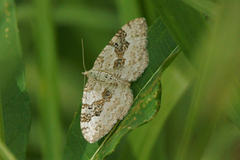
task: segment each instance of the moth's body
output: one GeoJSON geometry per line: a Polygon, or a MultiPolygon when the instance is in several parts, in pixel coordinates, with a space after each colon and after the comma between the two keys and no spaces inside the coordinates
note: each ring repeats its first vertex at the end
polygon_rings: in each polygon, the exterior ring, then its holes
{"type": "Polygon", "coordinates": [[[125,25],[119,30],[106,47],[105,47],[96,60],[92,69],[83,73],[89,78],[84,89],[82,101],[81,120],[80,124],[83,136],[88,142],[93,143],[95,142],[107,134],[112,128],[116,122],[126,116],[133,102],[133,95],[130,86],[130,81],[136,81],[139,76],[144,72],[148,64],[148,55],[146,47],[147,43],[147,25],[144,18],[138,18],[131,21],[125,25]]]}
{"type": "Polygon", "coordinates": [[[112,73],[104,72],[106,71],[96,70],[92,69],[92,70],[84,72],[83,75],[86,75],[88,79],[90,79],[98,81],[100,83],[106,83],[110,86],[118,86],[119,84],[123,85],[130,86],[130,83],[120,78],[116,77],[117,76],[110,74],[112,73]]]}

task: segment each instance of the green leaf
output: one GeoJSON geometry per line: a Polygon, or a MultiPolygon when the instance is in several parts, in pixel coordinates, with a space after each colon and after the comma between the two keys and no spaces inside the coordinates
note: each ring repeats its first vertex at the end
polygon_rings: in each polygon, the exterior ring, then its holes
{"type": "Polygon", "coordinates": [[[194,50],[197,46],[199,41],[199,37],[201,37],[202,33],[208,32],[208,28],[206,23],[202,14],[183,2],[178,0],[170,0],[172,1],[164,0],[152,0],[161,19],[166,26],[176,42],[185,55],[190,61],[191,63],[194,58],[195,58],[194,54],[191,53],[193,48],[194,50]]]}
{"type": "MultiPolygon", "coordinates": [[[[110,137],[106,137],[101,140],[97,143],[91,144],[86,141],[83,137],[81,133],[80,126],[80,108],[75,115],[74,119],[70,127],[68,135],[67,144],[65,150],[63,154],[63,159],[91,159],[95,152],[94,158],[99,159],[104,159],[108,155],[113,152],[116,146],[119,142],[122,136],[141,125],[149,121],[156,115],[158,111],[160,106],[161,94],[161,82],[160,84],[161,67],[164,62],[170,55],[176,46],[176,45],[169,33],[166,29],[162,22],[158,19],[148,30],[148,41],[149,61],[149,65],[144,73],[137,82],[133,83],[131,87],[135,96],[136,96],[134,103],[128,114],[121,122],[116,125],[110,133],[110,137]]],[[[173,54],[171,59],[177,55],[173,54]]]]}
{"type": "Polygon", "coordinates": [[[1,0],[0,3],[1,17],[0,21],[1,25],[0,40],[0,69],[0,85],[2,106],[3,124],[5,129],[1,128],[2,132],[4,129],[5,138],[5,142],[7,146],[17,159],[26,159],[26,149],[28,141],[30,126],[31,122],[30,105],[29,98],[27,93],[25,84],[24,67],[21,50],[18,32],[17,23],[15,16],[15,8],[13,0],[1,0]]]}
{"type": "Polygon", "coordinates": [[[25,159],[26,155],[26,151],[29,135],[30,126],[31,122],[31,118],[30,103],[29,98],[24,85],[25,81],[23,77],[23,68],[21,67],[22,71],[18,71],[15,76],[11,77],[8,82],[4,88],[2,88],[2,99],[3,113],[3,117],[5,136],[5,140],[6,144],[9,148],[15,155],[18,159],[25,159]]]}
{"type": "Polygon", "coordinates": [[[163,67],[166,61],[171,61],[175,58],[177,54],[171,54],[174,49],[175,49],[176,45],[169,33],[166,29],[162,22],[158,19],[148,30],[148,41],[149,61],[149,65],[142,77],[135,83],[132,84],[133,93],[138,96],[135,99],[134,103],[128,114],[124,120],[118,125],[117,129],[107,141],[101,149],[96,155],[95,159],[103,159],[111,153],[112,153],[122,137],[124,135],[134,129],[148,122],[154,118],[158,111],[160,107],[161,97],[161,86],[160,79],[163,67]]]}

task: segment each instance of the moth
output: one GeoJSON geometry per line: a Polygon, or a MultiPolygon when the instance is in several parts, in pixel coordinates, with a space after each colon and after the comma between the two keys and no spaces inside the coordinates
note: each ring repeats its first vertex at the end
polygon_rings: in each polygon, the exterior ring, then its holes
{"type": "Polygon", "coordinates": [[[147,24],[145,18],[136,18],[126,24],[119,30],[102,51],[97,58],[92,69],[83,73],[88,79],[88,80],[84,88],[82,100],[81,117],[80,124],[83,137],[90,143],[94,143],[110,132],[116,122],[123,119],[125,117],[133,103],[133,96],[132,91],[130,88],[130,82],[135,81],[140,77],[148,65],[149,61],[147,47],[147,24]]]}

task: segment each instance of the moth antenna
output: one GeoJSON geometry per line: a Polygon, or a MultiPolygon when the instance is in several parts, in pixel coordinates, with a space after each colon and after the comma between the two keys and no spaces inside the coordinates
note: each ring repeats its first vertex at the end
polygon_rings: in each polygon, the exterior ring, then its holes
{"type": "MultiPolygon", "coordinates": [[[[85,62],[84,55],[84,51],[83,38],[81,40],[82,48],[82,52],[83,66],[85,73],[86,71],[85,62]]],[[[84,86],[85,84],[85,79],[86,77],[84,75],[84,86]]]]}
{"type": "Polygon", "coordinates": [[[82,55],[83,63],[83,67],[86,73],[85,61],[84,56],[84,50],[83,39],[81,39],[82,49],[82,55]]]}

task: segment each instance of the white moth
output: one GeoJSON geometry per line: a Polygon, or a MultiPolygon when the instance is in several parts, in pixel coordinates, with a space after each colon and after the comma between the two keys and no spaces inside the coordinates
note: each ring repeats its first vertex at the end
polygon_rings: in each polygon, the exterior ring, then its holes
{"type": "Polygon", "coordinates": [[[128,112],[133,102],[133,96],[132,91],[130,88],[130,82],[135,81],[142,75],[148,64],[148,52],[146,48],[147,44],[147,26],[145,18],[137,18],[127,23],[119,30],[100,54],[96,60],[92,69],[83,73],[88,77],[88,81],[85,86],[82,99],[81,120],[80,124],[83,136],[89,143],[94,143],[107,134],[118,120],[122,120],[128,112]]]}

